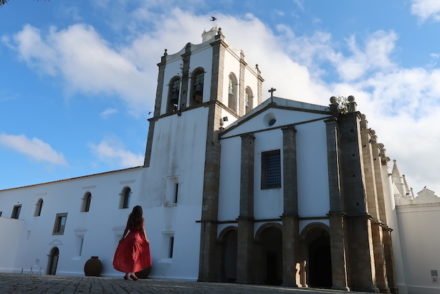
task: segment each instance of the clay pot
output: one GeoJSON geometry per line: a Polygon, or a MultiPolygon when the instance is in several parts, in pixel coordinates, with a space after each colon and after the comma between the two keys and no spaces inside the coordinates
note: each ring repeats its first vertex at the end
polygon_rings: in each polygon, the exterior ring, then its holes
{"type": "Polygon", "coordinates": [[[84,272],[85,276],[100,276],[102,271],[102,262],[100,261],[98,256],[93,256],[88,260],[87,260],[84,266],[84,272]]]}

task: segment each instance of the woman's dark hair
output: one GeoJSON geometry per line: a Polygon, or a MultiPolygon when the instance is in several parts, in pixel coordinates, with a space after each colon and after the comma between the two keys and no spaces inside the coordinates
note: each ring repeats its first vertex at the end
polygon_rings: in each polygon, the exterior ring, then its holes
{"type": "Polygon", "coordinates": [[[138,205],[134,207],[128,218],[127,224],[127,228],[131,230],[140,228],[142,227],[143,219],[143,211],[141,206],[138,205]]]}

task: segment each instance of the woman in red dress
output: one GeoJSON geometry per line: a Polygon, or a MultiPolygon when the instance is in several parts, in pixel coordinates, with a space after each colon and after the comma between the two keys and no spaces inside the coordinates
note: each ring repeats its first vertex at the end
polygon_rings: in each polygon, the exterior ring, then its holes
{"type": "Polygon", "coordinates": [[[137,280],[138,278],[135,273],[147,268],[151,267],[151,260],[149,242],[144,227],[144,221],[142,207],[140,206],[135,206],[129,216],[127,222],[122,238],[119,242],[118,246],[114,255],[113,264],[114,268],[117,270],[125,273],[124,279],[137,280]]]}

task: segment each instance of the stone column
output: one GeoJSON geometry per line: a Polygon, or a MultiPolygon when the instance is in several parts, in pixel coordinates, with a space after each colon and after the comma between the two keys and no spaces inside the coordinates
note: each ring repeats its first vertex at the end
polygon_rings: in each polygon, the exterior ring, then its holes
{"type": "MultiPolygon", "coordinates": [[[[382,161],[380,157],[380,147],[377,141],[377,137],[375,131],[371,130],[371,141],[374,167],[376,182],[377,195],[378,203],[378,213],[379,219],[382,223],[386,223],[387,221],[386,217],[385,202],[384,184],[382,178],[382,161]]],[[[385,163],[386,165],[386,158],[385,163]]]]}
{"type": "Polygon", "coordinates": [[[253,269],[252,265],[254,248],[253,244],[254,222],[254,192],[254,142],[255,138],[252,134],[241,135],[241,161],[240,194],[240,214],[238,219],[237,254],[237,283],[252,283],[254,279],[253,276],[253,269]]]}
{"type": "Polygon", "coordinates": [[[380,178],[375,176],[374,158],[372,149],[374,148],[371,143],[371,136],[370,131],[368,128],[368,122],[365,117],[365,115],[361,115],[361,135],[362,151],[363,169],[364,173],[367,202],[367,212],[372,218],[371,227],[373,246],[375,271],[376,285],[382,293],[389,293],[389,290],[386,277],[385,261],[382,238],[382,230],[380,225],[377,195],[376,179],[381,180],[380,178]]]}
{"type": "Polygon", "coordinates": [[[262,78],[261,72],[257,63],[256,68],[258,75],[257,95],[258,106],[260,103],[261,105],[262,99],[262,84],[264,81],[263,76],[262,78]]]}
{"type": "Polygon", "coordinates": [[[391,232],[392,234],[392,229],[391,229],[387,227],[383,227],[383,237],[384,245],[385,257],[387,272],[387,279],[390,291],[393,293],[397,294],[398,293],[398,289],[395,283],[394,266],[393,258],[392,241],[391,232]]]}
{"type": "Polygon", "coordinates": [[[182,76],[181,85],[180,98],[180,102],[179,109],[182,110],[186,108],[187,106],[188,95],[189,85],[189,79],[190,81],[189,74],[190,61],[191,53],[191,43],[187,43],[185,47],[185,53],[181,55],[183,64],[182,65],[182,76]]]}
{"type": "Polygon", "coordinates": [[[338,132],[337,122],[336,117],[325,121],[326,125],[327,143],[328,172],[329,182],[330,210],[329,214],[330,228],[330,245],[331,253],[332,275],[332,288],[342,290],[348,291],[346,248],[346,237],[345,226],[344,205],[341,188],[340,170],[338,132]]]}
{"type": "Polygon", "coordinates": [[[161,58],[161,62],[157,64],[158,68],[158,76],[155,103],[153,118],[149,119],[149,126],[147,142],[144,160],[144,167],[149,167],[150,165],[152,147],[153,141],[154,129],[156,118],[160,116],[160,112],[162,103],[163,90],[164,84],[164,75],[166,63],[167,54],[167,50],[165,48],[164,54],[161,58]]]}
{"type": "Polygon", "coordinates": [[[283,136],[283,213],[282,217],[283,227],[282,231],[283,263],[283,286],[297,287],[296,276],[296,267],[298,251],[298,236],[299,232],[298,213],[297,176],[296,142],[296,131],[294,126],[282,128],[283,136]]]}
{"type": "Polygon", "coordinates": [[[244,115],[245,103],[245,69],[247,64],[244,58],[245,57],[243,51],[241,51],[240,54],[240,62],[239,81],[239,106],[238,113],[240,116],[244,115]]]}
{"type": "Polygon", "coordinates": [[[348,97],[349,105],[349,112],[345,114],[341,114],[338,120],[340,135],[341,166],[342,186],[346,215],[347,235],[347,247],[349,266],[347,267],[348,271],[349,286],[351,290],[377,292],[378,290],[375,283],[375,274],[373,249],[371,227],[371,219],[367,212],[367,202],[365,191],[364,173],[362,163],[360,125],[360,113],[355,111],[354,97],[348,97]]]}
{"type": "Polygon", "coordinates": [[[217,266],[217,262],[219,254],[219,248],[217,244],[218,197],[220,168],[220,144],[218,134],[220,128],[221,110],[216,104],[215,101],[222,96],[224,55],[227,45],[224,41],[224,37],[220,30],[211,44],[213,48],[211,86],[211,94],[208,112],[205,159],[201,221],[200,256],[199,265],[199,281],[216,281],[220,279],[219,267],[217,266]]]}

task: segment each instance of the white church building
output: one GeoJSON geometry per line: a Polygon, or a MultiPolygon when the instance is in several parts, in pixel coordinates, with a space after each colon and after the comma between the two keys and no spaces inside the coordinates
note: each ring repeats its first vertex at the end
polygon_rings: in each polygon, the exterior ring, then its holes
{"type": "Polygon", "coordinates": [[[113,254],[124,229],[127,217],[133,206],[139,205],[143,207],[153,260],[150,277],[206,281],[280,285],[291,287],[322,287],[346,290],[391,293],[440,293],[438,274],[440,267],[440,238],[433,227],[440,219],[440,199],[429,189],[422,190],[416,198],[396,166],[390,166],[383,144],[378,143],[375,131],[368,128],[366,117],[357,110],[354,97],[349,96],[344,102],[332,97],[329,105],[316,105],[272,96],[263,101],[262,84],[264,80],[258,66],[250,66],[243,53],[229,47],[220,29],[214,28],[202,34],[202,44],[188,44],[175,54],[164,53],[158,65],[158,78],[154,114],[149,123],[144,165],[136,167],[44,183],[0,190],[0,272],[15,272],[58,275],[84,275],[84,264],[92,256],[98,256],[103,265],[102,276],[123,276],[112,268],[113,254]]]}

